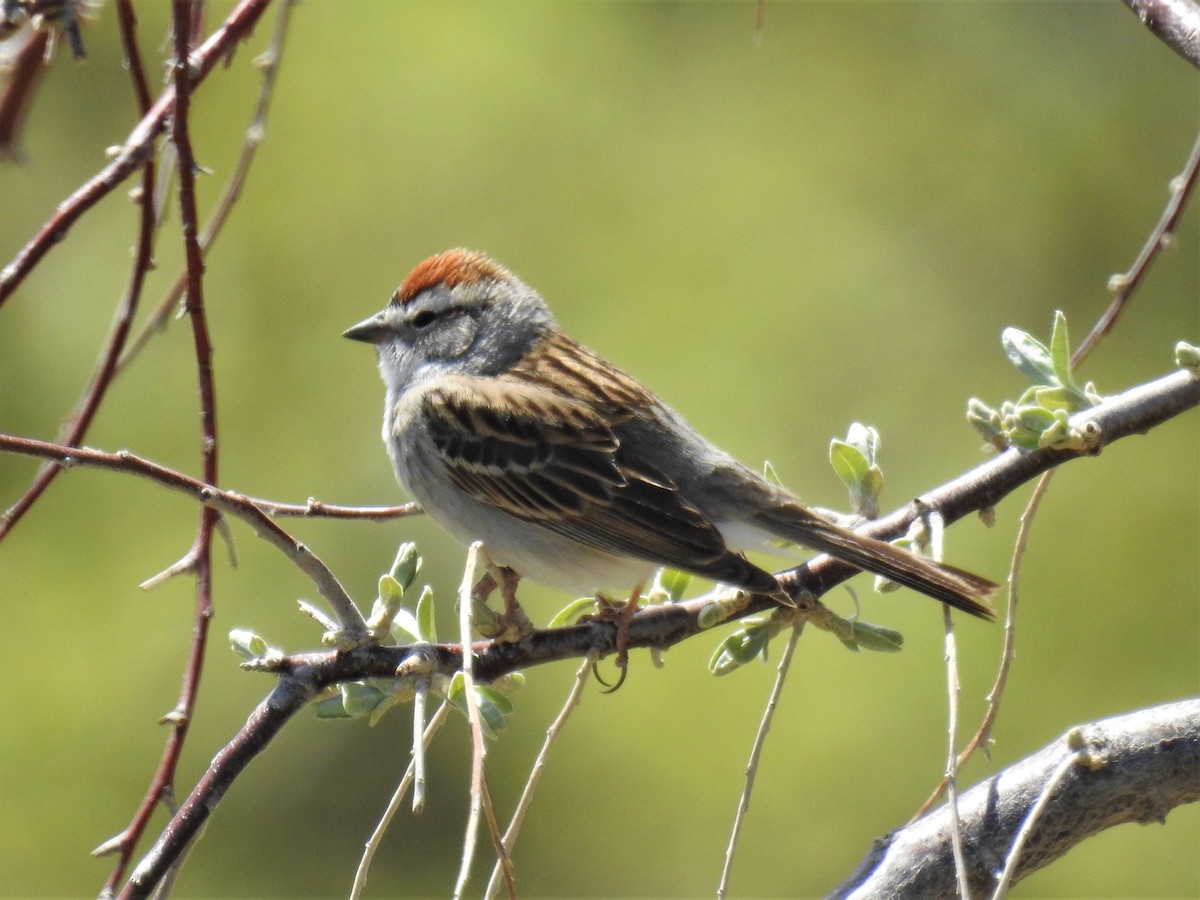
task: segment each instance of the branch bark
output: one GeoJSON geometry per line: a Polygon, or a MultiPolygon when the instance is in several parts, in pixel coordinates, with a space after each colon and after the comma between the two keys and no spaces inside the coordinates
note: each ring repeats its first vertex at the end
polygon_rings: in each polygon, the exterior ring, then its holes
{"type": "MultiPolygon", "coordinates": [[[[1012,884],[1040,869],[1092,835],[1118,824],[1163,822],[1171,808],[1200,800],[1200,698],[1156,707],[1076,727],[1035,754],[985,780],[960,797],[959,807],[971,892],[990,896],[1012,841],[1049,780],[1064,764],[1067,770],[1029,836],[1013,876],[1012,884]]],[[[950,814],[946,806],[880,840],[850,878],[831,894],[838,898],[952,898],[958,896],[950,838],[950,814]]]]}
{"type": "Polygon", "coordinates": [[[1200,6],[1191,0],[1125,0],[1126,4],[1150,30],[1157,37],[1184,59],[1200,69],[1200,6]]]}

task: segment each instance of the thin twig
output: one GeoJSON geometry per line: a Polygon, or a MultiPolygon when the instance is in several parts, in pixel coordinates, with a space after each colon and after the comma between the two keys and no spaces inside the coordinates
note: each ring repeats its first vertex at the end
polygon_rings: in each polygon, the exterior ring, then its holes
{"type": "MultiPolygon", "coordinates": [[[[76,446],[83,441],[115,374],[118,359],[125,345],[137,311],[146,275],[153,265],[153,240],[156,228],[153,211],[154,161],[148,157],[142,166],[142,184],[134,193],[140,216],[139,231],[133,265],[125,293],[118,307],[115,320],[95,370],[75,412],[60,432],[58,443],[76,446]]],[[[151,101],[136,39],[136,20],[130,0],[121,0],[117,5],[124,55],[142,116],[148,111],[151,101]]],[[[0,541],[4,538],[44,492],[62,469],[56,466],[46,466],[41,469],[30,486],[0,517],[0,541]]]]}
{"type": "Polygon", "coordinates": [[[283,677],[265,700],[261,702],[231,741],[217,753],[195,788],[173,816],[172,823],[160,835],[155,845],[136,867],[120,896],[125,900],[148,897],[157,887],[173,864],[197,835],[216,805],[213,799],[222,795],[249,763],[259,755],[293,716],[318,694],[325,685],[309,673],[309,679],[283,677]]]}
{"type": "MultiPolygon", "coordinates": [[[[961,768],[978,749],[990,758],[991,731],[998,716],[1004,691],[1014,661],[1021,565],[1027,550],[1030,531],[1041,501],[1047,492],[1055,470],[1049,470],[1040,477],[1021,517],[1010,566],[1008,599],[1001,656],[995,681],[987,696],[988,705],[977,731],[957,757],[956,767],[961,768]]],[[[946,788],[949,779],[945,778],[913,816],[912,822],[925,815],[939,799],[946,788]]]]}
{"type": "MultiPolygon", "coordinates": [[[[598,657],[595,653],[589,653],[584,658],[575,675],[573,686],[556,717],[546,731],[544,741],[535,760],[502,841],[506,854],[511,855],[528,809],[539,782],[545,770],[550,750],[564,730],[566,722],[581,701],[593,665],[598,657]]],[[[500,878],[505,871],[499,858],[494,866],[484,897],[489,898],[494,896],[499,887],[500,878]]],[[[514,888],[509,882],[509,894],[513,894],[514,888]]]]}
{"type": "Polygon", "coordinates": [[[778,665],[775,679],[754,740],[746,769],[744,782],[728,843],[716,896],[720,899],[727,896],[738,841],[748,810],[762,750],[773,719],[800,636],[805,622],[800,621],[793,628],[778,665]]]}
{"type": "MultiPolygon", "coordinates": [[[[112,161],[59,205],[51,216],[0,273],[0,306],[7,300],[53,246],[61,242],[74,224],[101,199],[121,184],[153,151],[154,144],[167,127],[175,106],[175,85],[168,85],[148,112],[131,132],[112,161]]],[[[248,35],[271,0],[242,0],[221,25],[189,58],[193,88],[202,82],[219,60],[226,58],[235,46],[248,35]]]]}
{"type": "Polygon", "coordinates": [[[1013,841],[1010,852],[1006,858],[1003,871],[992,895],[993,900],[1001,900],[1006,895],[1016,873],[1025,845],[1048,805],[1050,798],[1068,773],[1078,765],[1077,756],[1071,755],[1063,758],[1043,786],[1037,800],[1024,819],[1013,841]]]}
{"type": "Polygon", "coordinates": [[[1158,222],[1129,270],[1110,279],[1110,286],[1115,296],[1108,308],[1072,355],[1071,364],[1075,368],[1085,359],[1102,337],[1110,332],[1136,289],[1163,248],[1170,243],[1200,172],[1200,135],[1198,135],[1183,172],[1171,181],[1171,195],[1158,222]]]}
{"type": "Polygon", "coordinates": [[[364,890],[370,866],[384,836],[409,789],[413,784],[417,768],[416,753],[423,751],[448,718],[451,708],[447,701],[443,701],[418,740],[414,735],[414,755],[371,836],[366,843],[363,854],[357,869],[349,896],[351,900],[358,900],[364,890]]]}
{"type": "Polygon", "coordinates": [[[311,498],[304,504],[289,504],[258,498],[246,498],[254,505],[271,515],[283,517],[390,520],[424,513],[418,503],[410,502],[396,506],[382,507],[361,507],[330,504],[311,498]]]}
{"type": "Polygon", "coordinates": [[[342,633],[336,636],[346,647],[366,641],[368,631],[365,621],[342,585],[324,563],[304,544],[293,537],[247,498],[235,492],[225,491],[127,452],[107,453],[88,448],[74,448],[42,441],[0,434],[0,450],[55,460],[64,468],[85,465],[138,475],[170,489],[184,493],[225,515],[235,517],[249,524],[258,536],[285,554],[314,584],[333,610],[342,633]]]}
{"type": "MultiPolygon", "coordinates": [[[[283,55],[283,48],[295,0],[283,0],[279,6],[272,36],[267,48],[257,59],[263,75],[257,101],[241,150],[232,170],[230,177],[217,201],[212,214],[199,238],[201,253],[207,259],[208,252],[219,235],[242,191],[257,151],[265,139],[267,118],[283,55]]],[[[187,270],[183,267],[153,313],[133,340],[119,362],[117,372],[123,371],[139,354],[151,337],[163,331],[186,288],[187,270]]]]}
{"type": "Polygon", "coordinates": [[[1194,67],[1200,68],[1200,6],[1193,0],[1125,0],[1126,5],[1132,10],[1154,35],[1194,67]]]}
{"type": "Polygon", "coordinates": [[[948,698],[947,748],[946,780],[950,818],[950,832],[959,896],[962,900],[969,900],[970,894],[967,865],[963,849],[962,828],[958,802],[957,781],[957,736],[959,703],[961,692],[957,662],[957,651],[953,623],[949,607],[943,604],[945,652],[948,698]]]}
{"type": "Polygon", "coordinates": [[[460,867],[452,896],[457,900],[463,896],[473,858],[483,800],[484,761],[486,750],[483,735],[483,725],[474,689],[473,656],[471,637],[471,592],[482,544],[475,541],[468,550],[464,575],[459,591],[460,630],[464,700],[467,710],[472,742],[472,759],[469,812],[460,867]]]}
{"type": "Polygon", "coordinates": [[[21,159],[20,136],[24,122],[47,66],[45,57],[51,42],[51,31],[47,28],[29,28],[22,37],[12,37],[9,41],[21,41],[15,52],[5,62],[3,84],[0,88],[0,160],[21,159]]]}
{"type": "MultiPolygon", "coordinates": [[[[188,311],[191,317],[201,408],[201,467],[205,482],[216,485],[218,478],[215,391],[211,364],[212,351],[203,302],[203,266],[196,248],[195,160],[191,149],[189,113],[192,85],[188,54],[193,38],[190,0],[174,0],[172,22],[173,67],[176,102],[171,124],[172,143],[178,148],[181,185],[179,196],[185,251],[188,261],[188,311]]],[[[177,704],[169,718],[171,733],[142,806],[134,816],[134,823],[124,834],[125,845],[117,863],[106,882],[105,892],[111,892],[124,874],[134,846],[140,838],[150,811],[160,799],[173,793],[174,778],[196,704],[213,613],[211,555],[212,536],[217,520],[217,510],[207,505],[200,510],[197,533],[186,560],[196,579],[192,640],[177,704]]],[[[112,347],[107,384],[124,338],[112,347]]],[[[180,863],[186,848],[172,866],[172,871],[180,863]]],[[[143,232],[153,231],[152,222],[143,232]]],[[[143,205],[144,214],[151,207],[143,205]]]]}

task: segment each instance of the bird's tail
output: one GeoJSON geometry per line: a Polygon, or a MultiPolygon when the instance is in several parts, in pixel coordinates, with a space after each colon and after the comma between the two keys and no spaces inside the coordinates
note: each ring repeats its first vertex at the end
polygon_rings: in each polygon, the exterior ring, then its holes
{"type": "Polygon", "coordinates": [[[827,554],[854,566],[883,576],[972,615],[988,620],[995,619],[995,612],[986,602],[999,588],[994,582],[961,569],[922,558],[892,545],[863,535],[829,522],[797,503],[785,503],[757,514],[750,521],[782,538],[827,554]]]}

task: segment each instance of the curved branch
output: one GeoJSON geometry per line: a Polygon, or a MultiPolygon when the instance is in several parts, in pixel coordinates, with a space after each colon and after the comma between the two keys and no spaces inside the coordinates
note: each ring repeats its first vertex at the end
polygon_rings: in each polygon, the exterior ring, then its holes
{"type": "Polygon", "coordinates": [[[259,704],[235,738],[218,753],[193,791],[185,801],[153,847],[137,866],[121,894],[122,898],[147,897],[185,851],[197,834],[198,828],[188,828],[188,823],[205,821],[226,790],[253,759],[260,754],[291,718],[316,696],[319,689],[309,678],[282,678],[266,699],[259,704]]]}
{"type": "MultiPolygon", "coordinates": [[[[1094,833],[1127,822],[1149,823],[1163,820],[1173,807],[1200,800],[1200,698],[1147,709],[1075,728],[1043,749],[975,786],[958,799],[972,893],[990,895],[1012,842],[1052,775],[1065,767],[1066,774],[1052,791],[1044,812],[1029,835],[1013,875],[1013,883],[1042,868],[1094,833]]],[[[835,898],[958,897],[950,839],[950,816],[945,806],[928,816],[881,839],[853,875],[832,893],[835,898]]]]}
{"type": "MultiPolygon", "coordinates": [[[[1131,434],[1142,433],[1200,403],[1200,380],[1186,369],[1125,392],[1073,417],[1070,424],[1090,440],[1074,448],[1047,448],[1027,453],[1011,450],[921,499],[936,507],[948,522],[992,505],[1022,483],[1069,459],[1098,453],[1103,446],[1131,434]]],[[[617,650],[617,626],[610,622],[588,622],[566,627],[536,631],[521,640],[509,643],[479,642],[471,646],[473,671],[482,683],[532,665],[617,650]]],[[[312,697],[329,684],[372,677],[393,678],[412,648],[370,645],[339,652],[316,652],[258,661],[248,667],[278,673],[281,683],[312,697]]],[[[189,796],[127,888],[128,896],[144,896],[188,845],[248,760],[235,765],[214,765],[189,796]]],[[[227,505],[233,514],[278,526],[244,498],[224,492],[124,454],[78,451],[0,435],[0,449],[62,459],[76,456],[78,462],[137,472],[172,487],[192,493],[207,503],[227,505]]],[[[700,632],[700,614],[709,601],[703,599],[653,606],[639,611],[627,624],[627,647],[668,647],[700,632]]],[[[853,568],[822,555],[783,576],[800,599],[799,617],[817,606],[803,591],[815,597],[856,573],[853,568]]],[[[218,758],[262,749],[282,724],[273,718],[260,727],[254,717],[218,758]],[[252,733],[259,727],[271,729],[265,738],[252,733]]],[[[422,645],[421,654],[447,676],[462,668],[461,644],[422,645]]],[[[878,538],[899,533],[921,512],[916,502],[862,529],[878,538]]],[[[1045,863],[1043,846],[1034,840],[1023,865],[1028,872],[1045,863]]],[[[776,602],[767,597],[752,597],[739,615],[771,607],[776,602]]],[[[978,841],[968,823],[967,836],[974,868],[981,868],[978,841]]],[[[1001,855],[986,861],[992,868],[1001,855]]],[[[970,791],[962,803],[976,796],[970,791]]]]}
{"type": "Polygon", "coordinates": [[[1190,0],[1125,0],[1126,4],[1149,29],[1152,33],[1183,58],[1196,67],[1200,69],[1200,6],[1190,0]]]}
{"type": "Polygon", "coordinates": [[[342,585],[319,557],[278,525],[250,499],[234,492],[223,490],[124,451],[111,453],[0,434],[0,450],[57,461],[61,467],[88,466],[139,475],[160,485],[186,494],[221,513],[240,519],[250,525],[258,536],[280,550],[308,576],[333,609],[347,640],[352,643],[366,638],[367,630],[362,617],[342,585]]]}
{"type": "MultiPolygon", "coordinates": [[[[1019,486],[1068,460],[1095,455],[1113,441],[1145,432],[1200,404],[1200,378],[1183,369],[1111,398],[1072,417],[1071,428],[1088,435],[1088,443],[1072,447],[1048,447],[1029,452],[1009,450],[884,517],[867,523],[859,531],[882,540],[900,536],[925,509],[935,508],[948,523],[993,506],[1019,486]]],[[[365,634],[365,625],[344,589],[324,564],[245,496],[219,489],[121,450],[114,454],[0,434],[0,450],[55,460],[64,466],[87,465],[140,475],[249,523],[259,535],[284,552],[308,575],[339,616],[339,624],[349,634],[365,634]]],[[[615,651],[616,627],[610,623],[597,622],[535,632],[519,642],[478,645],[475,666],[480,680],[487,681],[521,668],[585,655],[592,650],[603,654],[615,651]]],[[[638,611],[629,624],[629,648],[667,648],[706,629],[699,622],[700,613],[711,601],[701,598],[680,603],[654,606],[638,611]]],[[[805,596],[818,597],[859,572],[856,568],[821,554],[801,566],[779,575],[780,581],[803,610],[813,608],[805,596]]],[[[396,649],[386,666],[362,671],[352,677],[391,676],[405,651],[396,649]]],[[[737,614],[742,616],[775,608],[775,601],[766,596],[753,596],[737,614]]],[[[458,646],[441,647],[444,672],[451,675],[461,661],[458,646]]],[[[320,661],[322,653],[303,657],[304,666],[320,661]]]]}

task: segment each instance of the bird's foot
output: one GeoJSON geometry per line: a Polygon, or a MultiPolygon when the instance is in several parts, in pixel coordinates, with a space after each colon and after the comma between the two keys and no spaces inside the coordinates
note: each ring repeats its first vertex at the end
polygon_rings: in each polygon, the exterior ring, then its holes
{"type": "MultiPolygon", "coordinates": [[[[604,693],[615,693],[623,684],[628,674],[628,657],[630,624],[635,614],[639,611],[642,588],[640,584],[635,587],[627,601],[622,604],[618,604],[599,594],[596,598],[598,609],[597,613],[582,617],[579,621],[613,622],[617,629],[615,645],[616,651],[616,665],[619,670],[619,675],[615,684],[608,686],[604,693]]],[[[601,678],[595,665],[593,665],[593,673],[599,682],[607,686],[607,682],[601,678]]]]}

